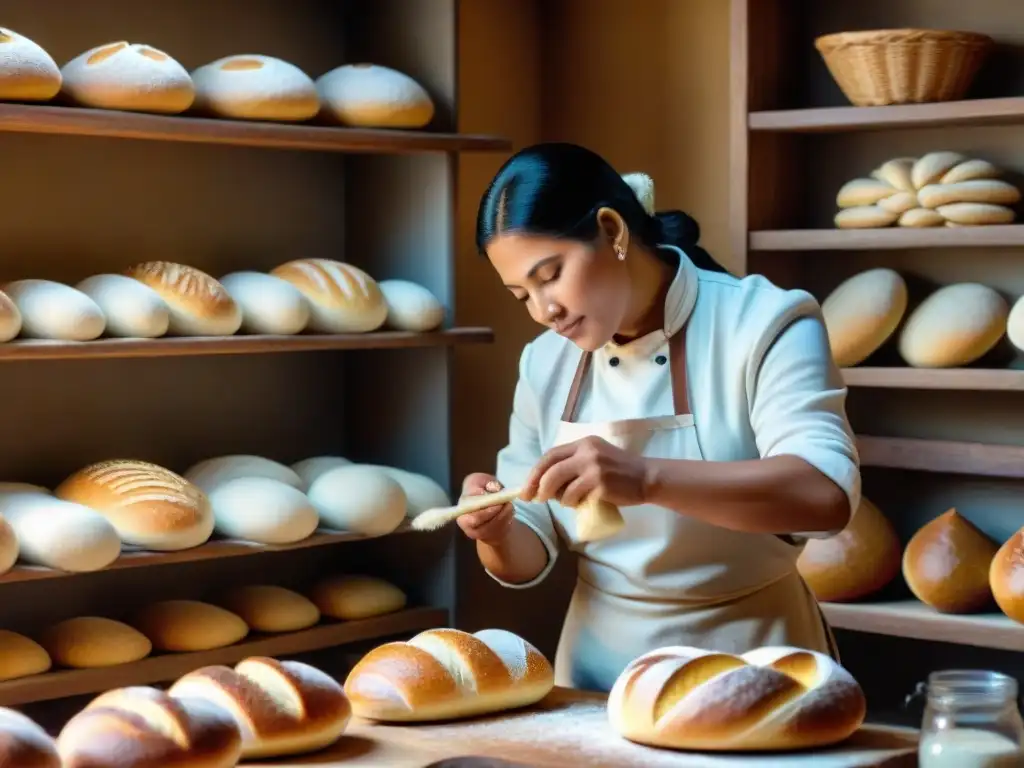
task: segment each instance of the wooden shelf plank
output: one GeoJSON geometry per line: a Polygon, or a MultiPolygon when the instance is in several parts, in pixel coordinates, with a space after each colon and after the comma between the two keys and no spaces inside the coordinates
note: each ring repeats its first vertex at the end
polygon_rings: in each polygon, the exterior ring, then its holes
{"type": "Polygon", "coordinates": [[[871,107],[857,107],[851,106],[754,112],[749,115],[748,123],[750,131],[810,133],[829,133],[900,128],[917,128],[945,126],[1024,123],[1024,97],[968,100],[938,103],[871,107]]]}
{"type": "Polygon", "coordinates": [[[305,124],[284,124],[158,115],[71,107],[1,104],[0,109],[0,132],[49,134],[227,145],[250,147],[329,152],[406,154],[429,152],[504,151],[511,149],[511,142],[507,139],[491,136],[451,134],[422,131],[347,128],[305,124]]]}
{"type": "Polygon", "coordinates": [[[754,231],[750,233],[749,245],[751,251],[822,251],[845,250],[900,250],[934,248],[1015,247],[1024,246],[1024,225],[995,225],[993,226],[913,228],[899,227],[847,230],[835,228],[823,229],[754,231]]]}
{"type": "Polygon", "coordinates": [[[937,390],[1001,391],[1024,391],[1024,370],[963,368],[959,369],[924,369],[896,367],[856,367],[842,369],[845,382],[850,387],[910,389],[937,390]]]}
{"type": "Polygon", "coordinates": [[[1024,447],[965,442],[862,436],[858,436],[857,444],[862,466],[1009,478],[1024,478],[1024,447]]]}
{"type": "Polygon", "coordinates": [[[413,348],[452,346],[464,344],[493,342],[494,336],[492,329],[480,327],[465,327],[425,333],[390,331],[359,334],[303,334],[291,336],[261,335],[243,335],[220,337],[168,337],[153,339],[100,339],[86,342],[35,340],[17,340],[0,345],[0,362],[109,358],[138,358],[283,353],[319,351],[413,348]]]}
{"type": "Polygon", "coordinates": [[[364,641],[391,637],[448,625],[449,618],[446,610],[435,608],[412,608],[391,614],[358,621],[325,623],[305,630],[277,635],[253,635],[238,644],[209,651],[155,655],[139,661],[113,667],[53,671],[37,675],[0,682],[0,706],[10,706],[100,692],[119,687],[169,682],[199,667],[210,665],[232,665],[248,657],[257,655],[277,657],[287,656],[364,641]]]}
{"type": "Polygon", "coordinates": [[[904,600],[882,603],[821,603],[822,610],[832,627],[883,635],[1015,651],[1024,651],[1024,626],[1001,614],[980,614],[960,615],[942,614],[916,600],[904,600]]]}

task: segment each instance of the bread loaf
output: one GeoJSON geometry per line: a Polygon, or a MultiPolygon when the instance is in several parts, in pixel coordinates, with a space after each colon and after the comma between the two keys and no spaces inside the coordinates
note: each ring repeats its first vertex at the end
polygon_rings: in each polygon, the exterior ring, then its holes
{"type": "Polygon", "coordinates": [[[976,283],[961,283],[943,287],[930,295],[909,315],[901,331],[898,344],[900,354],[910,366],[925,368],[941,368],[963,366],[975,361],[994,348],[1006,332],[1009,306],[999,293],[987,286],[976,283]]]}
{"type": "Polygon", "coordinates": [[[432,629],[420,633],[407,642],[392,642],[377,647],[361,658],[346,678],[345,690],[356,716],[381,721],[405,722],[458,719],[531,705],[545,697],[554,686],[554,672],[548,660],[531,644],[514,634],[500,629],[488,629],[471,634],[455,629],[432,629]]]}
{"type": "Polygon", "coordinates": [[[7,520],[0,513],[0,575],[8,572],[15,564],[18,558],[19,552],[19,546],[15,531],[7,520]]]}
{"type": "Polygon", "coordinates": [[[405,593],[396,586],[382,579],[366,576],[343,575],[326,578],[315,584],[310,591],[310,598],[322,615],[338,620],[359,620],[398,611],[405,607],[407,600],[405,593]]]}
{"type": "Polygon", "coordinates": [[[66,723],[57,740],[58,751],[63,761],[62,768],[234,768],[241,756],[241,733],[230,713],[204,699],[172,697],[154,688],[140,686],[116,689],[100,695],[66,723]]]}
{"type": "Polygon", "coordinates": [[[313,80],[299,68],[285,61],[269,56],[246,54],[225,57],[200,67],[193,71],[191,75],[196,91],[195,110],[226,118],[277,121],[303,121],[314,117],[320,110],[320,100],[313,80]]]}
{"type": "Polygon", "coordinates": [[[207,273],[189,266],[163,261],[151,261],[132,266],[127,272],[128,276],[152,288],[167,304],[170,315],[168,332],[173,335],[184,336],[231,336],[239,330],[242,322],[241,310],[224,287],[207,273]]]}
{"type": "Polygon", "coordinates": [[[1024,528],[1017,531],[1004,542],[992,560],[989,571],[989,583],[995,601],[1004,614],[1014,621],[1024,624],[1024,528]]]}
{"type": "Polygon", "coordinates": [[[105,331],[109,336],[129,338],[156,338],[165,335],[169,328],[170,314],[166,303],[152,288],[127,276],[115,274],[101,274],[86,279],[76,285],[76,289],[88,296],[99,306],[106,319],[105,331]]]}
{"type": "Polygon", "coordinates": [[[271,274],[291,283],[305,296],[310,306],[310,330],[323,333],[359,333],[375,331],[385,322],[388,310],[386,301],[377,282],[363,270],[346,263],[325,259],[301,259],[285,263],[272,270],[271,274]]]}
{"type": "Polygon", "coordinates": [[[182,676],[168,691],[171,696],[205,699],[231,713],[242,733],[242,756],[251,759],[274,757],[315,751],[331,745],[340,738],[351,718],[351,708],[341,685],[325,673],[309,665],[294,661],[280,661],[264,657],[252,657],[242,661],[232,669],[226,666],[206,666],[182,676]]]}
{"type": "Polygon", "coordinates": [[[158,465],[139,460],[109,460],[87,466],[67,478],[55,491],[56,497],[92,508],[109,520],[124,543],[158,551],[173,551],[191,548],[207,541],[214,530],[214,519],[207,496],[184,478],[158,465]]]}
{"type": "Polygon", "coordinates": [[[52,662],[46,650],[39,644],[30,638],[10,630],[0,629],[0,681],[11,680],[47,672],[52,667],[52,662]]]}
{"type": "Polygon", "coordinates": [[[62,621],[46,629],[40,637],[40,642],[54,663],[60,666],[72,668],[89,668],[113,666],[134,662],[147,657],[152,649],[151,643],[142,633],[125,623],[102,617],[84,616],[62,621]]]}
{"type": "Polygon", "coordinates": [[[876,205],[870,205],[844,209],[835,214],[834,223],[838,228],[849,229],[880,228],[892,225],[900,218],[900,214],[885,209],[876,205]]]}
{"type": "Polygon", "coordinates": [[[906,310],[908,299],[906,283],[898,273],[890,269],[878,268],[862,272],[844,281],[825,300],[821,306],[835,364],[842,367],[855,366],[877,351],[896,330],[906,310]]]}
{"type": "Polygon", "coordinates": [[[103,334],[106,321],[101,308],[85,294],[67,285],[45,280],[28,279],[16,281],[3,286],[3,290],[16,304],[21,317],[21,335],[26,338],[74,341],[87,341],[95,339],[103,334]]]}
{"type": "Polygon", "coordinates": [[[315,532],[319,523],[318,513],[304,493],[296,488],[273,479],[257,477],[244,477],[217,484],[208,494],[215,519],[215,528],[222,536],[273,545],[289,544],[307,538],[315,532]]]}
{"type": "Polygon", "coordinates": [[[0,344],[11,340],[18,336],[21,331],[23,320],[19,309],[15,301],[2,291],[0,291],[0,344]]]}
{"type": "Polygon", "coordinates": [[[50,54],[35,42],[12,30],[0,27],[0,100],[23,102],[35,101],[40,102],[48,101],[57,95],[60,90],[62,80],[60,70],[50,54]]]}
{"type": "Polygon", "coordinates": [[[168,600],[154,603],[136,612],[132,624],[148,638],[156,650],[178,652],[194,652],[229,646],[240,641],[248,634],[249,628],[240,617],[221,607],[194,600],[168,600]]]}
{"type": "Polygon", "coordinates": [[[434,117],[435,108],[432,99],[422,85],[404,73],[377,64],[357,63],[340,66],[322,75],[315,83],[324,111],[342,124],[353,127],[414,129],[426,127],[434,117]]]}
{"type": "Polygon", "coordinates": [[[453,505],[450,497],[439,484],[427,476],[397,468],[378,465],[359,465],[382,471],[394,480],[401,486],[406,498],[406,511],[407,517],[412,518],[428,509],[447,507],[453,505]]]}
{"type": "Polygon", "coordinates": [[[631,662],[616,680],[608,698],[608,713],[612,728],[627,740],[656,747],[706,751],[792,750],[826,746],[845,740],[861,726],[866,714],[866,699],[860,686],[846,670],[824,654],[791,647],[765,646],[739,656],[687,647],[677,646],[650,651],[631,662]]]}
{"type": "Polygon", "coordinates": [[[4,768],[62,768],[55,741],[36,723],[18,711],[6,708],[0,708],[0,765],[4,768]]]}
{"type": "Polygon", "coordinates": [[[310,308],[305,298],[292,284],[275,276],[256,272],[235,272],[221,278],[221,283],[241,309],[243,319],[241,328],[247,333],[257,334],[292,335],[302,332],[309,322],[310,308]]]}
{"type": "Polygon", "coordinates": [[[406,498],[400,484],[380,470],[361,465],[351,465],[336,468],[322,474],[310,486],[307,495],[318,513],[322,526],[371,536],[391,533],[406,519],[406,498]]]}
{"type": "Polygon", "coordinates": [[[444,307],[434,295],[424,287],[410,281],[402,280],[383,280],[379,284],[387,305],[387,314],[386,325],[390,328],[401,331],[422,332],[434,330],[441,326],[444,318],[444,307]]]}
{"type": "Polygon", "coordinates": [[[121,541],[115,527],[101,515],[86,506],[55,498],[48,493],[30,492],[5,492],[0,498],[0,513],[14,530],[19,543],[19,558],[25,563],[70,572],[88,572],[100,570],[114,562],[121,554],[121,541]]]}
{"type": "Polygon", "coordinates": [[[302,480],[294,470],[275,461],[258,456],[241,454],[214,457],[198,462],[185,471],[184,477],[190,482],[206,492],[210,492],[219,485],[240,478],[262,478],[275,480],[302,490],[304,486],[302,480]]]}
{"type": "Polygon", "coordinates": [[[929,184],[919,190],[918,196],[921,206],[931,209],[935,209],[945,205],[959,203],[978,203],[1004,205],[1012,205],[1020,201],[1021,195],[1018,189],[1005,181],[994,179],[973,179],[949,184],[929,184]]]}
{"type": "Polygon", "coordinates": [[[303,490],[307,490],[317,478],[329,470],[344,466],[350,466],[352,462],[342,457],[326,456],[308,458],[295,463],[290,467],[301,478],[303,490]]]}
{"type": "Polygon", "coordinates": [[[105,109],[173,114],[183,112],[190,107],[194,99],[194,87],[188,72],[169,55],[148,45],[119,41],[92,48],[66,63],[62,69],[62,93],[81,106],[105,109]]]}
{"type": "Polygon", "coordinates": [[[1024,351],[1024,297],[1019,297],[1013,304],[1007,319],[1007,338],[1014,347],[1019,350],[1024,351]]]}
{"type": "Polygon", "coordinates": [[[986,203],[958,202],[938,206],[935,210],[942,215],[948,224],[967,226],[996,225],[1003,225],[1012,223],[1015,218],[1015,212],[1006,206],[986,203]]]}
{"type": "Polygon", "coordinates": [[[223,607],[239,616],[253,631],[267,633],[293,632],[311,627],[320,621],[321,614],[315,603],[303,595],[283,587],[271,585],[249,585],[235,588],[227,592],[219,602],[223,607]]]}

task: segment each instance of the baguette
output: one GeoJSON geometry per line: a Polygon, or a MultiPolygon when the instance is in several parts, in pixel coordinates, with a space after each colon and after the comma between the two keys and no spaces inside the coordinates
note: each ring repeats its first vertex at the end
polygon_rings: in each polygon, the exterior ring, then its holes
{"type": "Polygon", "coordinates": [[[867,711],[864,693],[854,677],[825,654],[789,647],[763,647],[739,656],[687,647],[676,646],[650,651],[630,663],[615,682],[608,698],[608,713],[612,728],[625,738],[638,743],[665,748],[716,751],[790,750],[831,745],[848,737],[860,727],[867,711]]]}
{"type": "Polygon", "coordinates": [[[4,768],[61,768],[61,762],[55,742],[39,725],[18,711],[6,708],[0,708],[0,765],[4,768]]]}

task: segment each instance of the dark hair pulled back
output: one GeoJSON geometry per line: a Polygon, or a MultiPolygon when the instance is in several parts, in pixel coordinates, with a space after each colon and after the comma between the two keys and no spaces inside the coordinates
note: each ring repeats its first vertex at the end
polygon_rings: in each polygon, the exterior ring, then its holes
{"type": "Polygon", "coordinates": [[[476,243],[480,253],[485,255],[487,243],[497,235],[508,232],[518,232],[590,242],[599,235],[598,210],[604,207],[615,210],[628,226],[631,236],[665,260],[666,255],[656,247],[661,244],[675,246],[683,250],[698,268],[719,272],[728,272],[699,245],[700,227],[692,217],[679,210],[661,211],[650,216],[627,181],[602,157],[588,149],[571,143],[542,143],[525,148],[514,155],[502,166],[482,197],[477,216],[476,243]]]}

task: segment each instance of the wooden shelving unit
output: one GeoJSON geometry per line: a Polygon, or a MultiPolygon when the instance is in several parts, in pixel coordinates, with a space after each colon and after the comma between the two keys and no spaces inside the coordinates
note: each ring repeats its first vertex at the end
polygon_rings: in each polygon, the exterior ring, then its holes
{"type": "Polygon", "coordinates": [[[750,233],[749,245],[750,251],[846,251],[947,248],[1014,247],[1024,246],[1024,225],[1006,225],[969,228],[933,228],[921,229],[899,228],[851,230],[825,229],[755,231],[750,233]]]}
{"type": "Polygon", "coordinates": [[[937,390],[992,391],[1024,391],[1024,370],[1006,370],[975,368],[933,370],[894,367],[865,366],[843,369],[843,377],[848,387],[867,388],[937,390]]]}

